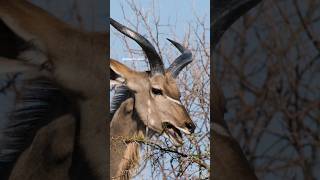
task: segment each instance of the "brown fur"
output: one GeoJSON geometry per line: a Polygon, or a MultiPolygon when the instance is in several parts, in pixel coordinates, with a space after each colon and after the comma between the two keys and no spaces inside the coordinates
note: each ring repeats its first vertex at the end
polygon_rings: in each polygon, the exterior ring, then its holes
{"type": "MultiPolygon", "coordinates": [[[[106,84],[106,69],[105,65],[107,49],[108,37],[108,33],[90,33],[81,31],[71,27],[39,8],[26,1],[22,0],[8,1],[10,0],[0,0],[0,18],[14,33],[25,41],[30,42],[48,58],[47,63],[51,66],[47,75],[63,89],[67,92],[73,92],[68,95],[77,111],[71,113],[77,115],[77,136],[74,137],[76,142],[76,150],[88,167],[84,169],[79,169],[77,173],[83,173],[87,171],[94,175],[96,179],[102,180],[106,180],[106,167],[107,163],[106,152],[106,121],[107,113],[105,96],[106,84]]],[[[35,158],[37,153],[42,153],[44,147],[51,145],[43,143],[45,132],[38,132],[38,133],[29,149],[24,152],[19,158],[11,176],[13,179],[21,177],[23,173],[27,173],[27,169],[30,169],[39,164],[43,164],[43,169],[36,171],[41,172],[37,178],[44,179],[52,179],[55,177],[67,178],[69,163],[64,163],[56,166],[46,163],[46,159],[54,154],[42,154],[49,157],[35,158]],[[31,159],[35,162],[26,162],[31,159]],[[55,171],[56,167],[61,170],[55,171]],[[24,163],[30,166],[23,166],[24,163]]],[[[23,59],[17,59],[35,65],[40,65],[44,62],[37,62],[38,59],[33,59],[30,62],[23,59]]],[[[45,131],[51,132],[53,127],[48,125],[45,131]]],[[[52,138],[59,138],[59,134],[54,134],[52,138]]],[[[63,147],[57,146],[56,151],[63,147]]],[[[47,143],[54,143],[54,141],[50,141],[47,143]]]]}
{"type": "Polygon", "coordinates": [[[40,129],[37,134],[33,141],[32,145],[26,150],[22,154],[16,163],[14,168],[9,179],[12,180],[19,180],[23,179],[28,180],[42,179],[55,180],[65,180],[69,179],[69,175],[68,170],[71,165],[73,146],[75,131],[75,122],[74,118],[70,115],[66,115],[55,120],[55,121],[40,129]]]}
{"type": "Polygon", "coordinates": [[[133,111],[133,99],[131,98],[121,104],[119,109],[114,116],[118,120],[111,122],[110,136],[111,140],[111,147],[110,152],[111,162],[110,160],[111,166],[111,179],[129,179],[131,175],[132,170],[135,168],[138,163],[139,159],[139,144],[135,142],[129,142],[129,140],[133,140],[135,137],[139,137],[143,136],[143,126],[136,120],[131,117],[135,117],[133,111]]]}
{"type": "MultiPolygon", "coordinates": [[[[134,170],[138,166],[139,162],[140,154],[139,155],[140,150],[140,146],[139,143],[135,142],[131,142],[131,143],[126,144],[126,148],[125,151],[122,156],[123,156],[121,161],[120,161],[118,169],[116,174],[118,174],[112,179],[118,179],[123,180],[130,179],[134,170]]],[[[120,154],[119,154],[120,156],[122,155],[120,154]]]]}

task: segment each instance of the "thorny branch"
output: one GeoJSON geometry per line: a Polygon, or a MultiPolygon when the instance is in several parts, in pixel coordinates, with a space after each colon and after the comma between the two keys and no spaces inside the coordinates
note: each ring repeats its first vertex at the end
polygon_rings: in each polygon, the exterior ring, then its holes
{"type": "Polygon", "coordinates": [[[319,31],[319,27],[316,23],[319,16],[320,3],[315,0],[298,1],[294,0],[275,1],[265,1],[258,7],[249,12],[233,25],[221,40],[216,53],[216,59],[218,77],[226,97],[228,112],[225,117],[230,130],[242,147],[260,179],[264,179],[271,176],[280,179],[316,179],[317,175],[315,167],[319,166],[320,136],[319,130],[320,124],[319,116],[320,112],[319,79],[320,68],[319,59],[319,34],[315,33],[319,31]]]}
{"type": "Polygon", "coordinates": [[[209,169],[209,165],[202,160],[197,154],[190,154],[179,152],[178,149],[176,149],[166,146],[166,147],[161,145],[161,144],[156,142],[149,139],[143,138],[134,138],[118,137],[116,138],[112,137],[111,139],[114,141],[120,141],[126,144],[131,143],[137,143],[146,145],[152,148],[154,149],[152,150],[158,150],[164,153],[172,153],[188,160],[195,163],[199,164],[200,166],[204,168],[209,169]]]}

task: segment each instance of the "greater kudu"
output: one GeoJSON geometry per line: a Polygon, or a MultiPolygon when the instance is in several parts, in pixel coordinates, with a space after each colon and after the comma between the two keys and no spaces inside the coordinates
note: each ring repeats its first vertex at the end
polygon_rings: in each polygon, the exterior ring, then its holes
{"type": "MultiPolygon", "coordinates": [[[[255,174],[244,155],[237,141],[232,136],[224,120],[225,104],[223,94],[220,88],[215,75],[213,65],[212,67],[211,74],[213,81],[210,92],[212,92],[213,102],[210,104],[213,121],[211,130],[213,135],[213,165],[213,171],[211,174],[213,179],[220,180],[238,179],[249,180],[253,180],[257,179],[255,174]]],[[[245,13],[258,4],[262,0],[214,0],[211,9],[213,16],[211,28],[213,33],[211,41],[213,45],[212,50],[215,48],[225,31],[239,18],[245,13]]],[[[214,52],[211,53],[213,56],[214,52]]]]}
{"type": "Polygon", "coordinates": [[[124,142],[122,141],[134,137],[146,135],[146,128],[149,128],[148,137],[155,133],[165,133],[170,139],[175,146],[179,146],[183,143],[181,131],[189,135],[194,132],[195,126],[189,116],[187,111],[180,101],[180,93],[176,81],[177,76],[182,69],[192,61],[192,53],[177,42],[168,39],[182,54],[177,58],[173,62],[168,69],[164,68],[163,62],[156,50],[148,40],[136,32],[111,19],[111,25],[125,35],[132,39],[140,45],[145,53],[150,65],[150,72],[138,72],[129,68],[123,64],[114,60],[110,61],[111,75],[111,84],[118,84],[111,106],[112,119],[111,124],[111,176],[115,179],[130,179],[130,171],[138,162],[139,145],[135,142],[124,142]]]}
{"type": "Polygon", "coordinates": [[[0,132],[0,179],[24,179],[28,180],[59,179],[92,179],[103,180],[107,179],[106,174],[107,168],[106,148],[107,108],[106,93],[107,51],[108,33],[90,33],[75,29],[57,19],[41,9],[24,0],[0,0],[0,28],[1,32],[0,41],[0,67],[1,73],[8,73],[27,72],[33,76],[18,98],[20,103],[16,110],[11,115],[10,120],[0,132]]]}

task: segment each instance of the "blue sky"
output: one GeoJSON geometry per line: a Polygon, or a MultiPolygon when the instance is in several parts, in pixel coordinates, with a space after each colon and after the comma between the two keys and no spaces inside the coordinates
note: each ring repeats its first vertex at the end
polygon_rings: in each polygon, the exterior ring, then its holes
{"type": "MultiPolygon", "coordinates": [[[[209,27],[210,21],[210,11],[209,7],[210,5],[209,0],[195,1],[197,0],[174,0],[176,1],[168,0],[155,0],[153,5],[153,1],[149,0],[137,0],[133,2],[135,2],[144,12],[148,12],[154,8],[157,16],[159,16],[160,20],[160,25],[159,32],[159,40],[161,45],[168,44],[166,38],[172,38],[176,36],[178,42],[182,42],[183,38],[184,37],[189,26],[195,24],[196,20],[196,15],[199,17],[205,17],[206,19],[205,23],[207,28],[209,27]],[[173,33],[170,28],[174,28],[175,30],[173,33]]],[[[125,12],[126,17],[131,21],[136,22],[135,16],[132,15],[133,12],[127,4],[128,0],[110,0],[110,16],[114,19],[121,23],[126,25],[132,28],[127,22],[124,17],[123,12],[125,12]]],[[[110,42],[111,52],[110,57],[118,59],[128,58],[123,56],[123,45],[121,41],[118,37],[114,35],[115,29],[110,27],[111,31],[110,36],[110,42]]],[[[139,33],[145,36],[146,31],[144,26],[140,24],[139,29],[139,33]]],[[[141,49],[135,43],[131,43],[130,46],[135,49],[141,49]]],[[[153,18],[148,16],[149,17],[148,21],[153,22],[153,18]]],[[[209,37],[209,33],[207,36],[209,37]]]]}

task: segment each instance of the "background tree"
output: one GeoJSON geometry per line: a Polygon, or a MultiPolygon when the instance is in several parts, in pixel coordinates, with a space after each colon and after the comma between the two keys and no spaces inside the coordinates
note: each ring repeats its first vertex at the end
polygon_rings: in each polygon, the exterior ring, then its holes
{"type": "Polygon", "coordinates": [[[290,0],[276,1],[271,0],[263,2],[241,18],[226,32],[221,40],[214,57],[218,80],[226,97],[227,111],[225,119],[233,135],[237,139],[260,179],[315,179],[320,176],[318,171],[319,163],[320,112],[319,73],[320,68],[319,59],[320,48],[319,41],[320,2],[315,0],[308,0],[304,1],[290,0]]]}

